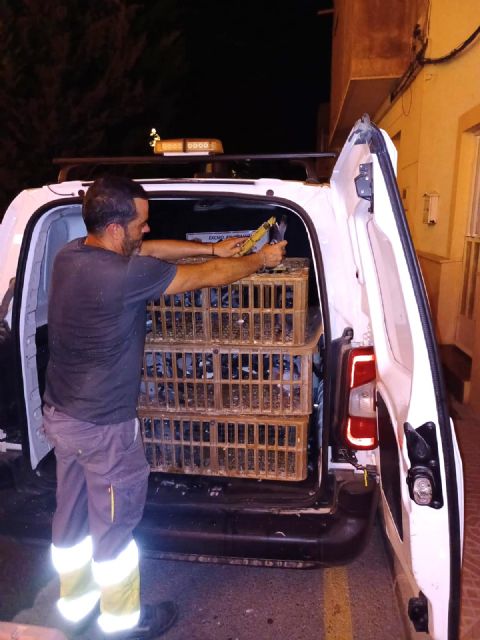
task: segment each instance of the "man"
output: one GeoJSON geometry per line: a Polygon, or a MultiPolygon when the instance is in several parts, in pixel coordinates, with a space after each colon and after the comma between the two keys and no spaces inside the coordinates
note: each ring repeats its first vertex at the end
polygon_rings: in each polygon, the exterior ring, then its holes
{"type": "Polygon", "coordinates": [[[83,628],[100,607],[98,624],[105,638],[154,638],[171,626],[178,615],[172,602],[141,607],[138,550],[131,533],[142,517],[146,497],[149,468],[145,458],[136,411],[145,333],[145,301],[162,293],[172,294],[201,287],[227,284],[265,267],[277,266],[284,256],[286,242],[265,246],[256,254],[234,258],[242,243],[241,239],[231,238],[213,245],[171,240],[141,241],[148,230],[148,199],[143,187],[129,179],[111,176],[98,179],[89,189],[84,200],[83,213],[88,236],[68,243],[55,258],[49,301],[49,361],[44,399],[44,423],[46,434],[55,448],[57,464],[57,509],[53,520],[52,559],[60,578],[59,612],[71,625],[72,633],[83,628]],[[217,259],[194,265],[166,263],[185,256],[215,255],[217,259]]]}

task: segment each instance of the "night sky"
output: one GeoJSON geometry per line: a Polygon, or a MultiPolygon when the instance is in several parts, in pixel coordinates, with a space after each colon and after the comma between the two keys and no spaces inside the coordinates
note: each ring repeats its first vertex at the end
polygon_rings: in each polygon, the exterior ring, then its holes
{"type": "MultiPolygon", "coordinates": [[[[205,0],[184,0],[157,20],[144,24],[148,48],[154,46],[162,36],[160,25],[167,16],[171,21],[171,29],[179,29],[180,36],[173,54],[167,51],[167,64],[177,68],[176,79],[169,83],[164,92],[158,90],[157,82],[165,63],[162,53],[152,53],[144,80],[146,84],[147,98],[143,111],[124,123],[122,136],[127,142],[121,153],[139,153],[140,136],[144,140],[145,132],[154,125],[162,137],[214,137],[222,140],[227,153],[247,152],[315,151],[316,142],[318,103],[330,101],[330,80],[332,15],[318,15],[318,11],[332,8],[333,0],[205,0]],[[170,110],[165,117],[165,100],[170,110]]],[[[110,151],[117,153],[115,141],[110,137],[110,151]]],[[[136,20],[141,20],[144,13],[141,9],[136,20]]],[[[113,137],[118,139],[121,123],[113,137]]]]}
{"type": "Polygon", "coordinates": [[[304,0],[260,1],[242,0],[230,2],[198,2],[187,17],[188,55],[193,64],[193,74],[186,109],[180,120],[181,130],[187,135],[203,135],[221,137],[227,151],[315,151],[315,134],[318,103],[329,102],[332,16],[317,15],[319,8],[328,7],[332,4],[318,0],[304,0]]]}
{"type": "Polygon", "coordinates": [[[222,139],[226,153],[291,152],[316,151],[318,105],[329,101],[330,81],[332,15],[317,13],[331,8],[333,0],[154,0],[66,0],[60,4],[57,0],[16,0],[15,4],[0,0],[0,123],[2,139],[0,150],[0,216],[9,200],[22,189],[55,181],[56,171],[51,162],[54,157],[109,155],[145,155],[151,152],[148,145],[150,128],[155,127],[162,137],[213,137],[222,139]]]}

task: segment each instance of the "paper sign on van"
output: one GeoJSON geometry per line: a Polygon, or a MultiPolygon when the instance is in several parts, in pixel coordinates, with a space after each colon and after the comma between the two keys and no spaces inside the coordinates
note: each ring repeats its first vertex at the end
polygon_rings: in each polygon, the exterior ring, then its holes
{"type": "MultiPolygon", "coordinates": [[[[253,230],[241,230],[237,231],[204,232],[186,233],[186,240],[207,243],[218,242],[230,237],[248,237],[252,234],[253,230]]],[[[253,250],[255,252],[259,250],[268,240],[268,234],[267,234],[257,242],[253,250]]]]}

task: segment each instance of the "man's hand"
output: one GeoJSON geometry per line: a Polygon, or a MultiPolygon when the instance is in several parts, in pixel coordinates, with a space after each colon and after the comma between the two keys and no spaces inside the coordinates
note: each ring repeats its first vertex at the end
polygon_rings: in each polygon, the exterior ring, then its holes
{"type": "MultiPolygon", "coordinates": [[[[262,257],[264,261],[264,267],[274,267],[281,263],[285,255],[285,247],[288,241],[282,241],[272,245],[266,244],[258,252],[262,257]]],[[[213,244],[214,255],[218,257],[232,257],[236,255],[245,241],[245,238],[240,238],[228,238],[222,241],[213,244]]]]}
{"type": "Polygon", "coordinates": [[[215,256],[224,258],[227,257],[232,257],[236,255],[241,247],[245,241],[245,238],[241,237],[232,237],[212,244],[213,251],[215,256]]]}
{"type": "Polygon", "coordinates": [[[275,244],[266,244],[259,250],[258,254],[263,257],[263,266],[269,268],[277,266],[281,263],[286,254],[286,249],[287,241],[284,240],[275,244]]]}
{"type": "MultiPolygon", "coordinates": [[[[182,264],[177,266],[176,274],[165,291],[166,294],[177,293],[202,287],[209,287],[232,283],[266,267],[270,268],[279,265],[285,255],[286,240],[276,244],[264,246],[259,252],[236,258],[219,258],[195,264],[182,264]]],[[[234,243],[230,244],[234,249],[234,243]]]]}

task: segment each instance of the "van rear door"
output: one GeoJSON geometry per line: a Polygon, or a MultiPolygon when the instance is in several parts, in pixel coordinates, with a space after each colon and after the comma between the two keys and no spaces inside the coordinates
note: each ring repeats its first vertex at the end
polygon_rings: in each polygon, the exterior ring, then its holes
{"type": "Polygon", "coordinates": [[[333,206],[347,218],[358,281],[362,288],[370,322],[370,333],[375,352],[377,372],[377,414],[380,446],[374,453],[380,479],[383,523],[394,554],[395,566],[404,589],[403,604],[417,632],[428,631],[433,639],[446,640],[458,639],[461,554],[463,531],[463,480],[461,462],[452,423],[449,418],[441,370],[425,291],[399,194],[391,158],[396,154],[390,139],[364,116],[354,127],[336,163],[331,180],[333,206]]]}

